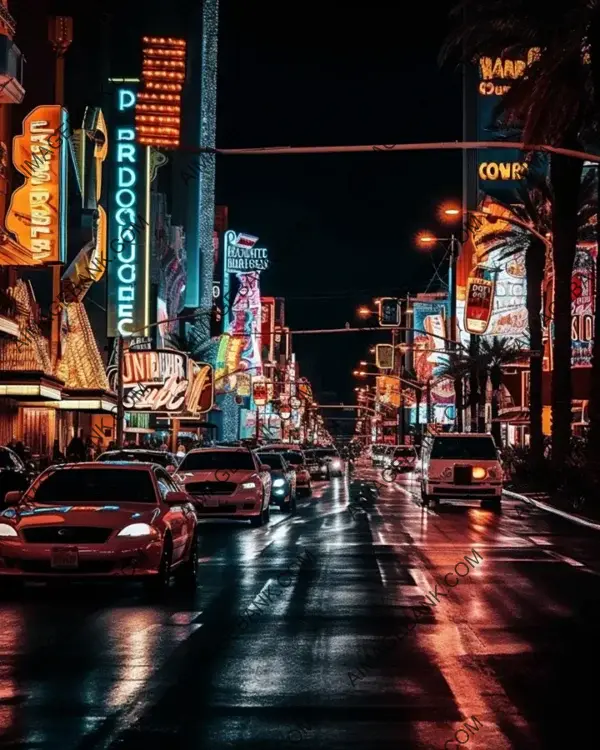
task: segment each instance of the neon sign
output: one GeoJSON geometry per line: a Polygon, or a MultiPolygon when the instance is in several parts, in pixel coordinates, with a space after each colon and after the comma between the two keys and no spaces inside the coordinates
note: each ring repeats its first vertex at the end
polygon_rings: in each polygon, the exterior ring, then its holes
{"type": "Polygon", "coordinates": [[[150,182],[149,149],[136,143],[134,122],[137,94],[135,82],[116,86],[115,109],[113,115],[114,149],[112,153],[113,177],[111,192],[111,236],[109,258],[109,300],[108,321],[109,335],[129,336],[144,329],[149,323],[149,224],[150,216],[149,193],[150,182]]]}

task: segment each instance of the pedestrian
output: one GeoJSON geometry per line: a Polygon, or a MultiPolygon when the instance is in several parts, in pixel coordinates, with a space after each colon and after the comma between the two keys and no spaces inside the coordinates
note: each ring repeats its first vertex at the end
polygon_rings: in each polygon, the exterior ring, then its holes
{"type": "Polygon", "coordinates": [[[85,460],[86,448],[84,442],[80,436],[75,435],[67,447],[67,460],[77,462],[85,460]]]}
{"type": "Polygon", "coordinates": [[[15,446],[14,449],[15,452],[24,463],[26,461],[27,453],[24,445],[22,441],[18,441],[15,446]]]}
{"type": "Polygon", "coordinates": [[[52,461],[52,465],[63,463],[65,459],[64,454],[60,450],[59,444],[59,440],[55,439],[53,444],[52,461]]]}

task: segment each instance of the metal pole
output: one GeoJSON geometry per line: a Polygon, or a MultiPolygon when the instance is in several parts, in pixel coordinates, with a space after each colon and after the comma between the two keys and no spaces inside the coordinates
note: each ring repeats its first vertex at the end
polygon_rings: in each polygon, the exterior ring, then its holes
{"type": "MultiPolygon", "coordinates": [[[[456,314],[457,300],[456,270],[457,268],[457,242],[456,238],[453,234],[451,237],[450,252],[449,281],[450,309],[450,327],[449,338],[455,345],[457,341],[457,318],[456,314]]],[[[455,349],[454,345],[452,348],[455,349]]]]}
{"type": "Polygon", "coordinates": [[[257,443],[259,442],[260,438],[260,408],[257,404],[256,409],[256,439],[257,443]]]}
{"type": "Polygon", "coordinates": [[[123,385],[124,375],[124,341],[123,336],[119,334],[117,340],[117,423],[116,427],[117,449],[123,448],[124,424],[125,413],[124,410],[123,385]]]}

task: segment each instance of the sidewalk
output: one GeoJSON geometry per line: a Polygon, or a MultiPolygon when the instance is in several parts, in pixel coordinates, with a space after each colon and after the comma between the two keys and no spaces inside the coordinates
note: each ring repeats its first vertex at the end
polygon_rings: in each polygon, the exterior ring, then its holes
{"type": "Polygon", "coordinates": [[[567,499],[558,495],[552,495],[546,492],[535,491],[527,487],[512,486],[510,491],[523,496],[529,499],[535,504],[539,504],[549,506],[549,510],[554,509],[560,514],[567,514],[575,519],[579,519],[584,522],[589,522],[600,525],[600,507],[594,502],[589,500],[584,504],[582,508],[575,510],[567,499]]]}

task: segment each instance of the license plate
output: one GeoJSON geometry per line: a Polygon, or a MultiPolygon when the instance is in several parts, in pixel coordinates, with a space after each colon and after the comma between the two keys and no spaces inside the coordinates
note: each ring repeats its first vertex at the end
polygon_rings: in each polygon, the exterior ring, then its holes
{"type": "Polygon", "coordinates": [[[215,497],[208,497],[204,499],[203,504],[206,507],[218,507],[219,505],[219,499],[215,497]]]}
{"type": "Polygon", "coordinates": [[[77,547],[54,547],[51,552],[51,567],[58,569],[77,569],[79,562],[78,551],[77,547]]]}

